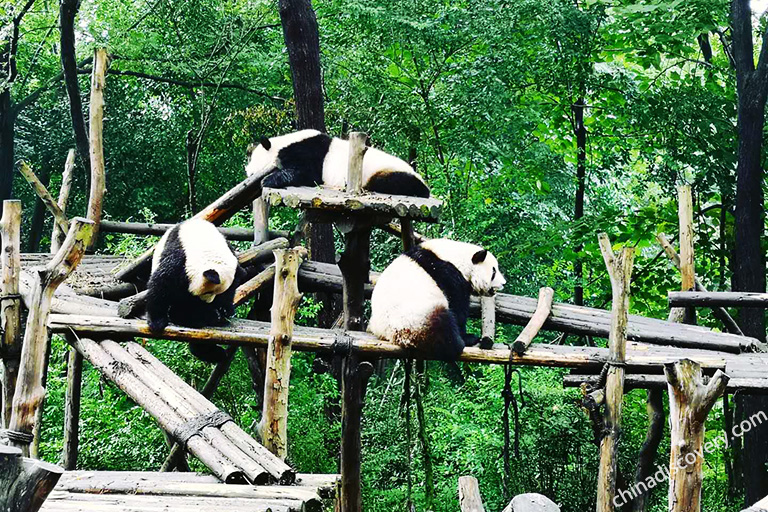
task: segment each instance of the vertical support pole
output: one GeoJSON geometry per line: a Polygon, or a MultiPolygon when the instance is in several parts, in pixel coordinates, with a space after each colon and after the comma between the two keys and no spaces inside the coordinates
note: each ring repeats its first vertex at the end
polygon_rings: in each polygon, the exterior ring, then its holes
{"type": "Polygon", "coordinates": [[[703,451],[706,418],[717,399],[725,390],[730,377],[719,370],[706,384],[699,364],[686,358],[677,362],[665,364],[664,369],[668,384],[671,436],[669,499],[668,512],[701,512],[701,499],[703,451]]]}
{"type": "MultiPolygon", "coordinates": [[[[678,186],[679,206],[680,259],[680,268],[682,280],[681,291],[695,291],[694,238],[692,193],[690,185],[678,186]]],[[[696,313],[694,307],[686,307],[683,318],[683,322],[687,324],[696,324],[696,313]]]]}
{"type": "Polygon", "coordinates": [[[254,236],[254,245],[260,245],[268,240],[269,218],[269,205],[263,195],[253,201],[254,236]]]}
{"type": "Polygon", "coordinates": [[[634,248],[624,247],[619,255],[615,255],[607,234],[601,233],[599,237],[599,244],[610,278],[612,290],[612,313],[609,337],[609,368],[606,382],[604,423],[606,434],[600,442],[600,458],[596,512],[613,512],[616,508],[615,500],[618,453],[618,442],[621,426],[621,414],[624,389],[626,350],[626,336],[628,319],[629,289],[634,257],[634,248]]]}
{"type": "MultiPolygon", "coordinates": [[[[374,371],[370,362],[360,360],[358,356],[350,352],[343,362],[342,371],[342,430],[341,453],[341,490],[339,504],[339,512],[360,512],[362,508],[360,469],[361,465],[361,437],[360,428],[365,390],[368,379],[374,371]]],[[[339,266],[343,279],[343,290],[344,326],[345,330],[364,330],[364,284],[368,281],[370,266],[370,244],[371,226],[355,224],[353,220],[350,225],[346,226],[345,249],[339,260],[339,266]]],[[[365,138],[364,134],[352,133],[350,137],[350,156],[347,192],[358,193],[362,190],[362,165],[365,148],[364,144],[365,138]]]]}
{"type": "Polygon", "coordinates": [[[495,338],[496,320],[496,294],[488,296],[483,296],[480,298],[481,310],[481,338],[483,346],[487,346],[493,343],[495,338]]]}
{"type": "Polygon", "coordinates": [[[80,416],[83,357],[74,347],[69,347],[67,363],[67,384],[65,400],[64,421],[64,438],[62,458],[62,466],[69,471],[76,469],[79,447],[79,420],[80,416]]]}
{"type": "Polygon", "coordinates": [[[360,132],[351,132],[349,138],[349,161],[346,190],[349,194],[359,194],[363,192],[362,183],[362,170],[364,155],[367,149],[365,145],[367,138],[367,134],[360,132]]]}
{"type": "Polygon", "coordinates": [[[38,270],[33,287],[33,294],[28,306],[29,312],[22,347],[20,367],[13,402],[12,414],[8,434],[13,445],[21,448],[25,456],[30,453],[35,426],[39,419],[39,412],[45,396],[43,381],[46,370],[49,344],[49,335],[47,324],[53,296],[57,288],[78,265],[93,234],[93,222],[82,218],[75,218],[70,223],[69,232],[61,248],[45,268],[38,270]]]}
{"type": "MultiPolygon", "coordinates": [[[[91,85],[89,119],[90,159],[91,169],[91,183],[87,214],[87,218],[94,222],[94,235],[97,235],[102,212],[102,204],[105,191],[105,165],[103,147],[103,126],[105,78],[108,65],[108,56],[105,48],[97,48],[94,55],[91,85]]],[[[95,243],[97,236],[92,236],[91,244],[95,243]]]]}
{"type": "MultiPolygon", "coordinates": [[[[66,207],[71,188],[75,163],[75,157],[76,153],[75,149],[70,149],[68,153],[62,177],[62,182],[57,203],[62,213],[66,214],[66,207]]],[[[54,222],[51,240],[51,246],[50,253],[55,254],[60,247],[66,233],[63,231],[58,223],[54,222]]]]}
{"type": "Polygon", "coordinates": [[[402,218],[400,219],[401,231],[401,237],[403,248],[403,252],[406,252],[413,248],[416,244],[415,237],[413,229],[412,220],[410,219],[402,218]]]}
{"type": "Polygon", "coordinates": [[[288,396],[291,366],[291,345],[294,323],[294,318],[302,296],[298,289],[297,278],[298,269],[306,255],[305,248],[274,250],[276,271],[274,279],[274,299],[271,311],[271,326],[267,354],[263,409],[261,424],[261,439],[264,446],[279,458],[285,460],[287,453],[288,396]]]}
{"type": "Polygon", "coordinates": [[[0,282],[0,326],[2,330],[2,360],[3,364],[2,383],[2,427],[7,428],[10,422],[12,403],[19,367],[19,361],[21,348],[20,339],[20,311],[19,280],[21,268],[20,263],[20,244],[21,202],[17,200],[5,200],[3,204],[3,212],[0,221],[0,228],[2,239],[2,253],[0,257],[0,264],[2,268],[2,278],[0,282]]]}

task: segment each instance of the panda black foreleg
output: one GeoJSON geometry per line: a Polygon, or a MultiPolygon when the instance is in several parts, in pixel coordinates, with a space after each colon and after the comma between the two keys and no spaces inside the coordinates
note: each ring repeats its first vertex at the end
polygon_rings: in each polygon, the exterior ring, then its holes
{"type": "Polygon", "coordinates": [[[173,300],[173,291],[158,273],[150,278],[147,289],[146,310],[149,329],[153,332],[162,332],[169,323],[169,310],[173,300]]]}
{"type": "Polygon", "coordinates": [[[235,312],[234,300],[237,288],[246,281],[247,272],[238,264],[234,279],[229,288],[223,293],[216,297],[212,304],[215,307],[219,317],[218,321],[220,326],[226,324],[228,318],[234,316],[235,312]]]}

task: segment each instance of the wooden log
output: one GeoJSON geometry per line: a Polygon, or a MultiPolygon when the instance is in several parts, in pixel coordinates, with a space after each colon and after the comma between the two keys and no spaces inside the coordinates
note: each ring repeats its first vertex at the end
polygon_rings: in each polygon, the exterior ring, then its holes
{"type": "MultiPolygon", "coordinates": [[[[390,234],[402,239],[403,237],[403,227],[409,224],[412,226],[411,219],[401,219],[401,224],[399,225],[393,222],[382,224],[377,224],[376,227],[390,234]],[[404,220],[407,224],[403,223],[404,220]]],[[[427,237],[415,231],[411,229],[411,234],[414,244],[420,244],[427,240],[427,237]]]]}
{"type": "Polygon", "coordinates": [[[63,469],[55,465],[41,461],[22,457],[22,451],[18,448],[0,445],[0,510],[7,512],[37,512],[41,507],[63,473],[63,469]]]}
{"type": "Polygon", "coordinates": [[[270,265],[270,266],[237,288],[235,295],[234,302],[235,306],[239,306],[247,301],[252,296],[275,279],[275,265],[270,265]]]}
{"type": "MultiPolygon", "coordinates": [[[[667,390],[667,382],[664,375],[656,374],[629,374],[625,376],[625,392],[635,389],[662,390],[667,390]]],[[[768,377],[764,378],[752,377],[733,377],[729,381],[725,390],[729,393],[735,393],[739,391],[751,394],[768,394],[768,377]]],[[[571,374],[563,376],[563,387],[578,387],[583,383],[593,386],[598,383],[599,375],[590,375],[571,374]]]]}
{"type": "MultiPolygon", "coordinates": [[[[162,236],[167,230],[172,228],[176,224],[162,223],[149,223],[127,222],[112,221],[102,220],[99,231],[113,233],[121,233],[151,236],[162,236]]],[[[250,242],[254,240],[254,233],[251,229],[236,227],[218,227],[219,232],[228,240],[239,241],[246,241],[250,242]]],[[[282,237],[286,239],[289,235],[287,231],[268,231],[268,240],[282,237]]]]}
{"type": "Polygon", "coordinates": [[[5,200],[3,204],[3,212],[0,221],[0,235],[2,239],[2,253],[0,253],[0,264],[2,268],[2,277],[0,281],[0,326],[2,330],[2,337],[0,343],[0,353],[2,357],[3,370],[2,375],[2,406],[0,424],[3,428],[7,428],[10,422],[12,403],[18,375],[21,346],[20,339],[21,335],[20,322],[20,275],[21,271],[20,256],[21,201],[16,200],[5,200]]]}
{"type": "Polygon", "coordinates": [[[665,373],[668,383],[671,437],[669,499],[668,511],[673,512],[699,512],[701,508],[701,499],[703,451],[706,418],[717,399],[725,390],[730,377],[718,370],[708,383],[704,380],[700,365],[690,360],[683,360],[665,365],[665,373]]]}
{"type": "Polygon", "coordinates": [[[289,242],[287,238],[283,237],[278,237],[238,253],[238,262],[243,266],[263,263],[269,261],[274,261],[274,251],[277,249],[284,249],[289,247],[289,242]]]}
{"type": "MultiPolygon", "coordinates": [[[[693,209],[691,189],[690,185],[683,185],[678,187],[679,206],[678,207],[680,242],[680,258],[681,286],[681,291],[693,291],[695,287],[694,235],[693,218],[693,209]]],[[[683,323],[690,324],[696,324],[696,313],[694,308],[687,307],[683,319],[683,323]]]]}
{"type": "Polygon", "coordinates": [[[624,247],[619,255],[614,255],[610,240],[604,232],[598,236],[600,247],[610,278],[612,291],[612,310],[611,331],[609,335],[609,367],[606,381],[604,423],[606,433],[600,441],[600,460],[598,476],[597,512],[611,512],[615,510],[616,482],[618,455],[618,442],[621,426],[621,416],[625,370],[628,314],[629,304],[629,289],[634,257],[634,248],[624,247]]]}
{"type": "MultiPolygon", "coordinates": [[[[173,432],[182,427],[185,421],[174,409],[163,400],[134,373],[131,367],[119,363],[98,343],[87,338],[80,337],[72,339],[72,345],[102,373],[111,380],[133,400],[148,412],[166,432],[173,432]]],[[[222,481],[226,483],[246,483],[242,469],[237,467],[232,461],[206,441],[201,434],[191,436],[187,442],[187,449],[202,462],[222,481]]]]}
{"type": "MultiPolygon", "coordinates": [[[[736,322],[724,308],[720,307],[713,307],[712,310],[714,316],[723,323],[728,332],[740,335],[744,335],[736,322]]],[[[667,240],[664,234],[660,233],[656,237],[661,246],[673,265],[680,271],[680,259],[671,243],[667,240]]],[[[695,279],[695,291],[707,292],[706,287],[697,279],[695,279]]]]}
{"type": "MultiPolygon", "coordinates": [[[[21,364],[14,396],[12,413],[9,430],[31,435],[38,420],[38,413],[45,396],[43,380],[47,364],[49,333],[47,327],[53,296],[57,288],[78,265],[93,234],[93,223],[87,219],[75,218],[72,222],[66,239],[59,251],[48,264],[37,272],[32,301],[28,305],[29,313],[27,320],[21,355],[21,364]]],[[[30,453],[29,440],[17,439],[11,441],[26,454],[30,453]]]]}
{"type": "Polygon", "coordinates": [[[670,306],[681,307],[681,306],[730,307],[745,307],[768,308],[768,293],[742,292],[700,292],[668,292],[668,299],[670,306]]]}
{"type": "Polygon", "coordinates": [[[274,252],[275,261],[274,284],[274,299],[271,311],[271,321],[270,338],[268,343],[262,419],[260,425],[262,444],[279,458],[285,460],[287,453],[287,440],[288,399],[291,365],[291,343],[293,334],[294,318],[302,297],[298,290],[297,277],[298,268],[306,255],[306,250],[301,248],[287,250],[282,248],[274,252]]]}
{"type": "MultiPolygon", "coordinates": [[[[59,193],[57,204],[62,213],[66,216],[66,208],[72,184],[74,171],[76,150],[71,148],[68,153],[62,177],[62,182],[59,193]]],[[[51,240],[51,247],[50,251],[53,255],[58,251],[64,239],[66,232],[62,230],[58,222],[54,222],[51,240]]]]}
{"type": "Polygon", "coordinates": [[[472,476],[463,476],[458,479],[459,504],[461,512],[485,512],[480,493],[477,479],[472,476]]]}
{"type": "Polygon", "coordinates": [[[551,312],[552,303],[554,295],[554,290],[549,287],[544,287],[540,289],[537,307],[529,322],[516,339],[513,345],[513,349],[517,354],[522,355],[527,349],[544,324],[551,312]]]}
{"type": "MultiPolygon", "coordinates": [[[[221,426],[221,432],[244,453],[261,466],[276,480],[284,485],[291,485],[295,480],[295,471],[248,435],[234,423],[230,421],[221,426]]],[[[149,373],[162,376],[165,381],[190,404],[201,414],[209,414],[218,410],[214,404],[203,397],[143,347],[136,343],[125,343],[124,349],[143,365],[147,367],[149,373]]]]}
{"type": "Polygon", "coordinates": [[[60,229],[64,232],[68,232],[69,228],[69,222],[65,215],[42,182],[37,177],[26,162],[21,162],[19,169],[21,174],[28,182],[46,207],[52,214],[54,218],[54,222],[59,225],[60,229]]]}
{"type": "Polygon", "coordinates": [[[253,241],[255,245],[260,245],[268,240],[269,226],[269,204],[264,197],[258,197],[253,202],[253,218],[254,222],[253,241]]]}
{"type": "MultiPolygon", "coordinates": [[[[218,387],[222,379],[229,369],[236,353],[238,348],[237,346],[229,346],[226,351],[224,359],[215,365],[207,381],[199,391],[201,395],[209,400],[218,387]]],[[[184,449],[182,445],[174,441],[170,447],[170,451],[161,467],[160,472],[166,472],[173,471],[176,467],[179,461],[184,455],[184,449]]]]}
{"type": "MultiPolygon", "coordinates": [[[[106,190],[105,171],[105,164],[103,148],[103,126],[105,78],[109,59],[105,48],[95,48],[94,53],[94,58],[91,79],[91,85],[89,115],[89,138],[91,178],[89,199],[87,209],[87,218],[94,222],[94,234],[98,233],[101,220],[103,198],[106,190]]],[[[91,244],[95,243],[97,237],[93,236],[91,244]]]]}
{"type": "Polygon", "coordinates": [[[366,144],[367,134],[362,132],[351,132],[349,135],[349,161],[346,185],[346,191],[351,194],[361,194],[363,190],[362,172],[364,156],[367,149],[366,144]]]}
{"type": "MultiPolygon", "coordinates": [[[[97,338],[114,337],[121,339],[136,337],[219,344],[231,344],[266,347],[269,339],[269,323],[233,318],[228,326],[216,328],[192,328],[170,325],[161,333],[151,333],[145,320],[113,317],[65,314],[52,314],[49,321],[51,332],[64,333],[72,330],[81,335],[97,338]]],[[[502,344],[495,344],[493,348],[485,350],[475,347],[466,347],[458,360],[477,363],[576,368],[597,372],[608,359],[608,350],[604,348],[538,344],[531,345],[524,355],[519,356],[502,344]]],[[[679,354],[686,354],[707,368],[725,368],[724,353],[678,349],[681,351],[656,353],[648,350],[630,351],[627,360],[628,369],[642,373],[661,369],[662,364],[679,359],[679,354]]],[[[400,359],[413,356],[399,344],[382,340],[363,332],[347,331],[342,334],[351,338],[351,350],[368,358],[378,357],[400,359]]],[[[295,350],[324,353],[333,353],[338,334],[334,330],[296,326],[291,347],[295,350]]]]}
{"type": "Polygon", "coordinates": [[[75,349],[70,347],[68,354],[67,367],[67,385],[65,399],[64,422],[64,440],[62,458],[62,464],[65,470],[74,470],[77,464],[79,443],[79,427],[83,362],[83,356],[75,349]]]}

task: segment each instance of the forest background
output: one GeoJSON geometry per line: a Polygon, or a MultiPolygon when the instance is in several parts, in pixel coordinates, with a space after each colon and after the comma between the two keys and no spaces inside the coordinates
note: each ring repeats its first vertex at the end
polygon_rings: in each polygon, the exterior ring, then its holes
{"type": "MultiPolygon", "coordinates": [[[[507,280],[506,293],[535,296],[540,286],[554,287],[557,301],[607,308],[611,290],[596,240],[598,231],[639,249],[632,282],[631,312],[664,319],[668,312],[666,292],[680,287],[679,279],[654,241],[657,233],[677,234],[676,185],[691,184],[694,193],[697,274],[709,289],[765,291],[763,174],[768,60],[766,1],[660,0],[315,0],[321,68],[321,120],[332,135],[367,131],[373,145],[412,161],[447,207],[440,225],[417,227],[422,233],[480,243],[497,255],[507,280]]],[[[26,252],[48,251],[52,220],[15,169],[25,159],[56,195],[68,149],[88,155],[82,111],[87,110],[90,64],[94,48],[106,46],[112,58],[107,80],[104,134],[107,177],[105,219],[174,222],[189,216],[244,178],[245,149],[252,140],[295,130],[297,110],[287,39],[277,2],[238,0],[83,0],[12,0],[0,6],[0,196],[20,198],[24,205],[23,241],[26,252]]],[[[476,475],[488,510],[501,510],[512,494],[541,491],[571,512],[594,509],[598,457],[591,424],[578,405],[578,391],[562,389],[562,370],[522,368],[510,434],[516,445],[506,472],[502,421],[504,372],[502,367],[430,364],[418,387],[424,408],[406,408],[403,399],[403,369],[400,363],[385,366],[369,385],[363,424],[363,486],[366,511],[402,510],[410,500],[418,510],[455,511],[457,476],[476,475]]],[[[157,470],[168,452],[163,435],[148,415],[92,370],[85,373],[80,464],[82,469],[157,470]]],[[[337,472],[339,446],[338,387],[331,375],[318,373],[311,354],[295,354],[290,396],[289,459],[301,472],[337,472]]],[[[768,494],[768,425],[747,435],[743,447],[706,454],[703,510],[729,512],[768,494]]],[[[45,459],[57,462],[61,449],[65,370],[63,341],[54,340],[40,451],[45,459]]],[[[253,385],[246,362],[239,356],[214,399],[246,428],[259,420],[261,390],[253,385]]],[[[648,423],[644,390],[627,394],[620,453],[621,474],[631,482],[648,423]]],[[[151,349],[190,382],[200,384],[210,370],[175,342],[151,342],[151,349]]],[[[768,406],[762,398],[732,398],[709,414],[707,436],[718,436],[731,418],[768,406]]],[[[104,235],[97,251],[133,257],[153,241],[126,235],[104,235]]],[[[79,158],[69,212],[84,213],[87,200],[88,158],[79,158]]],[[[379,232],[374,238],[373,265],[379,271],[399,252],[399,241],[379,232]]],[[[747,333],[765,340],[763,311],[743,314],[739,320],[747,333]]],[[[322,322],[320,303],[307,296],[299,313],[302,324],[322,322]]],[[[604,345],[605,341],[545,333],[541,339],[563,343],[604,345]]],[[[653,489],[646,511],[665,511],[666,488],[653,489]]],[[[294,228],[296,215],[280,213],[275,227],[294,228]]],[[[655,461],[666,465],[670,448],[666,435],[655,461]]],[[[515,327],[500,332],[500,341],[515,339],[515,327]]],[[[699,322],[719,327],[705,312],[699,322]]],[[[233,223],[248,226],[245,212],[233,223]]],[[[283,0],[279,7],[309,3],[283,0]]]]}

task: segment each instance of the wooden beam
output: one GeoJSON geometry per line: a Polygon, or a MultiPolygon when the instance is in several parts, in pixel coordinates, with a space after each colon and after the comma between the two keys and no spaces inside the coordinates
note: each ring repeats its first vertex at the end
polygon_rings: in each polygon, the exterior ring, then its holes
{"type": "Polygon", "coordinates": [[[54,218],[54,222],[58,224],[60,228],[63,232],[68,232],[69,228],[69,222],[64,214],[45,186],[37,177],[26,162],[21,162],[19,169],[21,174],[28,182],[46,207],[52,214],[54,218]]]}
{"type": "Polygon", "coordinates": [[[718,398],[722,395],[729,380],[727,375],[718,370],[708,383],[704,380],[700,365],[690,360],[685,359],[665,365],[665,373],[668,383],[671,437],[669,499],[668,512],[699,512],[701,508],[703,449],[706,417],[718,398]]]}
{"type": "Polygon", "coordinates": [[[725,307],[745,307],[768,308],[768,293],[738,292],[668,292],[668,299],[670,306],[693,306],[716,307],[720,306],[725,307]]]}
{"type": "MultiPolygon", "coordinates": [[[[112,221],[102,220],[100,227],[101,232],[133,234],[148,236],[162,236],[167,230],[172,228],[176,224],[162,223],[148,223],[128,222],[112,221]]],[[[219,232],[228,240],[250,242],[254,240],[254,233],[252,229],[236,227],[218,227],[219,232]]],[[[285,238],[289,236],[288,231],[268,231],[268,239],[270,240],[282,237],[285,238]]]]}
{"type": "Polygon", "coordinates": [[[513,349],[518,355],[522,355],[527,349],[546,321],[550,314],[554,295],[554,290],[549,287],[544,287],[540,289],[537,307],[529,322],[518,336],[513,345],[513,349]]]}
{"type": "Polygon", "coordinates": [[[600,443],[600,460],[598,477],[597,512],[613,512],[616,507],[614,500],[616,493],[616,481],[618,458],[618,441],[620,432],[626,357],[626,349],[630,283],[634,257],[634,248],[625,247],[618,255],[614,254],[609,237],[602,232],[599,236],[600,248],[609,274],[612,290],[612,306],[611,329],[609,336],[609,365],[605,391],[605,407],[604,418],[605,434],[600,443]]]}
{"type": "Polygon", "coordinates": [[[266,359],[263,410],[260,426],[262,444],[280,459],[285,460],[287,453],[287,440],[288,399],[291,365],[291,345],[294,327],[294,318],[302,297],[298,290],[297,271],[303,259],[307,256],[305,248],[275,250],[274,282],[274,297],[271,313],[271,326],[266,359]]]}
{"type": "MultiPolygon", "coordinates": [[[[69,149],[62,177],[62,182],[59,193],[57,204],[63,215],[66,214],[66,208],[72,184],[74,172],[76,149],[69,149]]],[[[50,251],[53,255],[58,251],[67,232],[62,230],[58,222],[54,222],[51,240],[51,247],[50,251]]]]}
{"type": "Polygon", "coordinates": [[[0,445],[0,510],[7,512],[37,512],[53,489],[65,470],[55,465],[38,460],[23,457],[20,449],[3,445],[0,445]]]}
{"type": "MultiPolygon", "coordinates": [[[[102,212],[102,204],[106,188],[103,143],[104,92],[106,85],[106,74],[109,58],[105,48],[95,48],[94,53],[94,58],[91,79],[91,86],[89,114],[89,138],[91,178],[89,199],[87,209],[87,218],[94,222],[94,234],[98,233],[102,212]]],[[[91,243],[95,243],[98,238],[94,236],[91,243]]]]}
{"type": "Polygon", "coordinates": [[[22,438],[12,439],[13,444],[22,449],[24,454],[28,454],[31,440],[23,438],[33,433],[45,394],[43,380],[47,364],[49,333],[47,327],[53,296],[57,288],[71,273],[77,267],[93,235],[93,221],[75,217],[72,222],[67,236],[61,248],[47,265],[36,273],[32,301],[27,305],[29,309],[21,355],[21,365],[16,387],[9,430],[21,434],[22,438]]]}
{"type": "Polygon", "coordinates": [[[276,270],[274,265],[270,265],[270,266],[237,288],[234,299],[235,306],[239,306],[247,301],[251,297],[265,286],[274,281],[276,270]]]}
{"type": "Polygon", "coordinates": [[[3,367],[2,378],[2,407],[0,424],[3,428],[7,428],[10,422],[12,403],[18,376],[21,347],[21,338],[20,315],[21,311],[20,286],[21,265],[20,258],[21,202],[18,200],[4,200],[3,205],[3,212],[0,221],[0,235],[2,239],[2,251],[0,255],[0,263],[2,275],[0,282],[0,326],[2,330],[2,337],[0,343],[3,367]]]}
{"type": "MultiPolygon", "coordinates": [[[[629,374],[625,376],[625,392],[635,389],[667,390],[667,382],[665,376],[660,374],[629,374]]],[[[768,394],[768,377],[763,378],[751,377],[733,377],[728,382],[726,389],[727,392],[732,393],[739,391],[751,394],[768,394]]],[[[568,374],[563,376],[563,387],[578,387],[583,383],[593,386],[599,382],[599,375],[568,374]]]]}
{"type": "Polygon", "coordinates": [[[485,512],[480,493],[478,481],[474,476],[461,476],[458,480],[459,503],[461,512],[485,512]]]}

